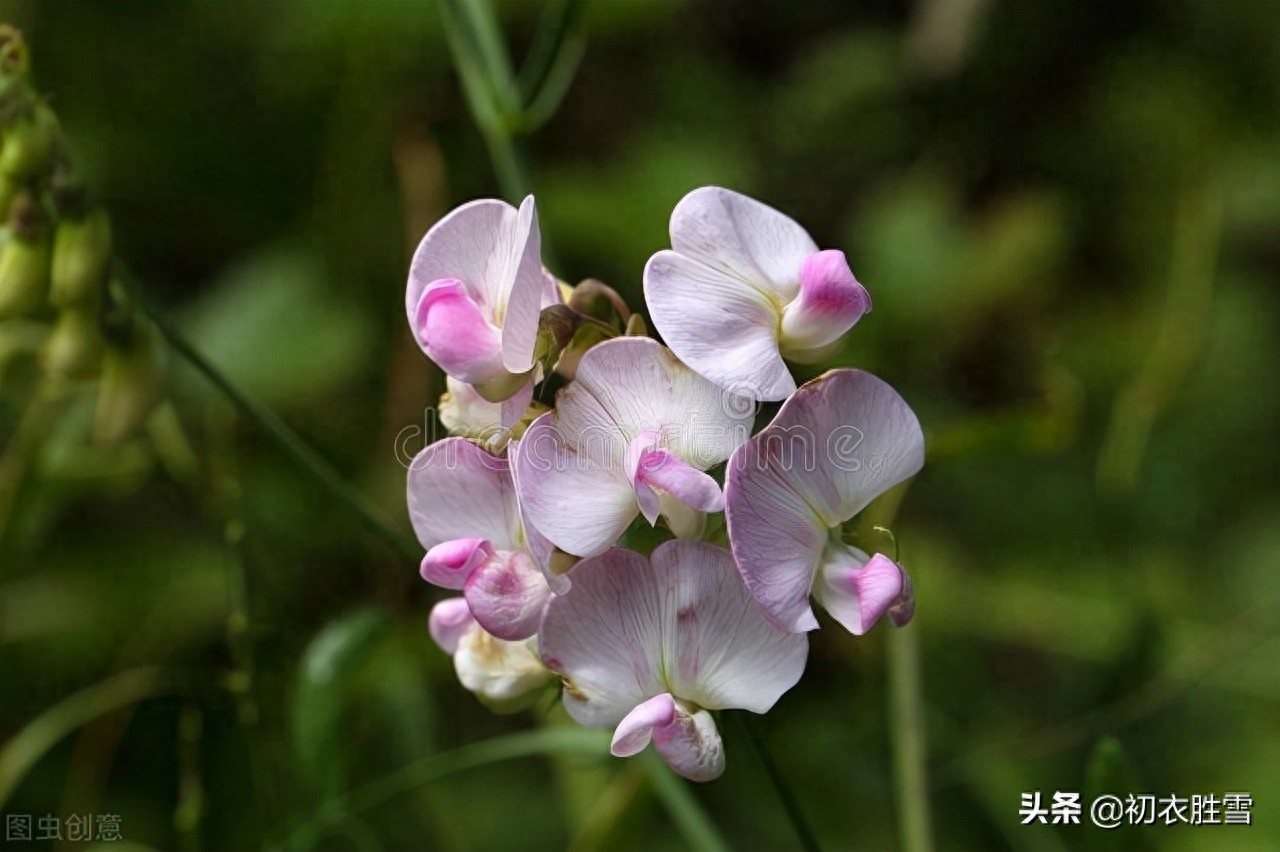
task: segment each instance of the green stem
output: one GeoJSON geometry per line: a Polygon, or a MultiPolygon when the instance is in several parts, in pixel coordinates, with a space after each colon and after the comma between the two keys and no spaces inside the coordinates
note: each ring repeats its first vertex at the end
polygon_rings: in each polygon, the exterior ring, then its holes
{"type": "Polygon", "coordinates": [[[729,847],[705,813],[685,782],[673,773],[654,749],[645,749],[640,759],[643,764],[655,792],[672,817],[689,846],[698,852],[727,852],[729,847]]]}
{"type": "Polygon", "coordinates": [[[926,752],[918,637],[918,630],[910,625],[892,631],[888,637],[888,661],[890,726],[901,848],[907,852],[931,852],[933,845],[931,836],[926,763],[926,752]]]}
{"type": "Polygon", "coordinates": [[[813,830],[800,807],[798,798],[774,761],[748,712],[743,711],[732,714],[738,719],[762,765],[801,843],[801,847],[808,852],[821,852],[821,846],[813,830]]]}
{"type": "MultiPolygon", "coordinates": [[[[889,731],[893,756],[894,777],[901,848],[906,852],[930,852],[933,848],[931,829],[926,760],[927,754],[923,707],[923,693],[917,628],[909,625],[889,631],[887,652],[889,731]]],[[[858,517],[855,535],[869,553],[874,551],[869,542],[891,542],[896,551],[897,541],[876,528],[890,529],[910,484],[909,480],[891,489],[880,497],[858,517]]]]}
{"type": "Polygon", "coordinates": [[[351,483],[342,477],[332,465],[306,443],[270,409],[240,391],[189,342],[171,317],[153,301],[134,277],[122,270],[120,276],[133,303],[152,320],[173,349],[208,379],[237,409],[277,443],[290,459],[307,472],[332,496],[348,509],[372,532],[408,558],[415,560],[421,558],[421,548],[414,539],[394,526],[385,516],[381,509],[351,483]]]}

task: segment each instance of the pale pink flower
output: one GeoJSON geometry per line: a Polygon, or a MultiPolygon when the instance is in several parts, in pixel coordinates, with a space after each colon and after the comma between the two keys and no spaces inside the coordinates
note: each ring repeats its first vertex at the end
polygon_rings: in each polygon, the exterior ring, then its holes
{"type": "Polygon", "coordinates": [[[805,230],[786,215],[751,198],[723,188],[711,186],[693,190],[678,203],[669,220],[672,249],[653,254],[644,271],[645,296],[654,325],[672,351],[695,371],[721,386],[764,400],[782,400],[797,389],[783,358],[806,362],[819,359],[872,307],[869,293],[855,278],[841,250],[820,250],[805,230]]]}
{"type": "Polygon", "coordinates": [[[563,703],[572,718],[589,727],[615,728],[611,753],[622,758],[641,751],[651,742],[676,773],[695,781],[709,781],[721,775],[725,765],[722,741],[709,711],[736,708],[764,714],[801,677],[807,653],[807,637],[778,630],[760,614],[736,573],[728,551],[708,543],[675,540],[660,545],[649,559],[621,547],[582,561],[571,570],[572,591],[550,602],[538,639],[544,664],[564,679],[563,703]]]}
{"type": "Polygon", "coordinates": [[[536,639],[530,638],[519,641],[503,640],[485,631],[475,620],[466,601],[458,596],[441,601],[434,606],[429,616],[429,632],[439,647],[452,657],[456,673],[462,686],[472,692],[487,706],[498,712],[514,712],[527,706],[552,677],[538,657],[536,639]]]}

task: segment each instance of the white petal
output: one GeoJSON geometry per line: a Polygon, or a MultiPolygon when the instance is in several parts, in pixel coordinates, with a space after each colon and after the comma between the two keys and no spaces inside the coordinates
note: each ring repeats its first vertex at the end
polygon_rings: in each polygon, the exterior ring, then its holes
{"type": "Polygon", "coordinates": [[[709,709],[743,708],[760,714],[768,711],[780,696],[797,683],[804,669],[808,645],[806,635],[783,632],[767,621],[742,583],[729,552],[709,543],[678,540],[660,544],[651,557],[653,578],[663,593],[662,608],[664,623],[664,668],[671,691],[679,698],[709,709]]]}
{"type": "Polygon", "coordinates": [[[782,400],[797,387],[779,352],[779,326],[783,302],[776,301],[735,276],[673,251],[660,251],[651,257],[644,270],[644,295],[655,327],[671,350],[697,373],[722,387],[755,399],[782,400]]]}
{"type": "Polygon", "coordinates": [[[493,637],[477,625],[461,636],[453,659],[456,673],[464,687],[489,702],[508,703],[526,696],[542,687],[553,676],[541,663],[530,640],[518,642],[510,642],[493,637]]]}
{"type": "MultiPolygon", "coordinates": [[[[521,510],[525,547],[541,570],[551,590],[557,594],[563,594],[568,592],[570,585],[568,578],[554,573],[551,569],[551,559],[555,546],[543,535],[539,532],[521,503],[521,510]]],[[[522,441],[511,441],[508,446],[508,458],[514,483],[516,487],[518,503],[521,491],[518,478],[520,469],[519,456],[522,451],[522,441]]]]}
{"type": "Polygon", "coordinates": [[[650,338],[626,337],[611,339],[592,347],[581,359],[575,381],[560,393],[557,403],[562,433],[578,435],[583,431],[607,428],[599,419],[612,424],[619,438],[609,442],[614,453],[609,457],[621,461],[630,442],[643,432],[656,429],[661,435],[659,445],[701,470],[723,461],[747,439],[756,411],[750,400],[728,394],[684,365],[670,350],[650,338]],[[589,417],[577,417],[578,409],[593,412],[589,417]]]}
{"type": "Polygon", "coordinates": [[[414,318],[421,295],[428,284],[439,279],[458,278],[482,307],[492,322],[499,293],[489,285],[498,276],[489,274],[505,238],[507,222],[515,220],[516,210],[504,201],[493,199],[478,199],[459,206],[434,225],[426,234],[416,250],[411,264],[406,299],[406,307],[410,320],[414,318]]]}
{"type": "Polygon", "coordinates": [[[581,442],[569,443],[557,427],[554,418],[565,413],[562,409],[539,416],[524,434],[517,460],[521,507],[531,526],[557,547],[571,554],[589,556],[602,553],[614,544],[635,517],[638,511],[631,485],[627,481],[620,461],[612,461],[598,437],[611,444],[612,431],[580,431],[581,442]]]}
{"type": "Polygon", "coordinates": [[[452,377],[446,377],[446,393],[442,395],[437,413],[442,424],[453,433],[473,438],[484,442],[485,446],[494,451],[500,450],[506,436],[501,423],[502,404],[487,401],[470,385],[452,377]]]}
{"type": "Polygon", "coordinates": [[[440,648],[450,655],[455,653],[462,635],[477,626],[463,597],[455,597],[442,600],[434,605],[429,616],[428,626],[430,635],[440,648]]]}
{"type": "Polygon", "coordinates": [[[506,459],[491,454],[463,438],[448,438],[425,447],[412,461],[407,480],[407,495],[410,518],[420,543],[428,550],[444,542],[462,538],[486,539],[495,549],[516,549],[521,538],[519,513],[514,486],[506,459]]]}
{"type": "Polygon", "coordinates": [[[554,279],[543,270],[540,257],[541,243],[533,195],[523,200],[516,216],[507,245],[506,265],[500,274],[503,280],[509,281],[502,327],[502,358],[507,369],[514,373],[524,373],[532,368],[540,313],[544,306],[558,301],[559,297],[554,279]]]}
{"type": "Polygon", "coordinates": [[[537,639],[545,665],[564,679],[564,706],[575,720],[590,727],[614,727],[639,704],[668,690],[659,678],[662,640],[662,597],[645,557],[617,547],[600,556],[582,560],[570,573],[573,586],[568,595],[554,597],[548,607],[537,639]]]}
{"type": "Polygon", "coordinates": [[[745,195],[721,187],[710,186],[697,189],[686,195],[673,210],[670,223],[671,246],[678,252],[749,283],[784,303],[793,299],[798,290],[800,270],[806,257],[818,251],[818,247],[801,226],[781,212],[745,195]]]}

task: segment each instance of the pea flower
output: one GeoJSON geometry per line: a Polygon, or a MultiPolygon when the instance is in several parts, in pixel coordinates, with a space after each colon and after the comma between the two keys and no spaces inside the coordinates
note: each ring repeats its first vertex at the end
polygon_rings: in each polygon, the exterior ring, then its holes
{"type": "Polygon", "coordinates": [[[653,323],[670,349],[696,372],[723,387],[749,394],[760,400],[782,400],[797,389],[783,358],[805,362],[820,360],[835,342],[872,308],[869,294],[854,276],[841,250],[820,250],[805,230],[788,216],[747,196],[711,185],[691,191],[675,206],[670,221],[671,248],[652,255],[644,271],[644,289],[653,323]]]}
{"type": "Polygon", "coordinates": [[[543,666],[537,653],[536,640],[506,641],[486,632],[474,619],[465,599],[456,597],[439,601],[429,615],[429,633],[440,648],[452,657],[456,673],[463,687],[472,692],[486,705],[497,712],[514,712],[529,706],[553,675],[543,666]]]}
{"type": "Polygon", "coordinates": [[[720,486],[704,470],[724,460],[747,439],[755,410],[751,400],[726,393],[682,364],[669,350],[649,338],[626,337],[607,340],[586,351],[578,365],[575,380],[558,394],[556,408],[535,420],[525,432],[516,468],[522,508],[535,528],[561,550],[582,557],[598,555],[611,547],[639,513],[652,525],[662,514],[679,537],[696,537],[702,533],[706,512],[721,511],[724,497],[720,486]]]}
{"type": "Polygon", "coordinates": [[[871,556],[842,542],[839,529],[879,495],[914,475],[923,465],[924,443],[918,420],[903,399],[885,382],[861,370],[837,369],[807,383],[785,402],[772,422],[733,455],[726,473],[726,519],[732,552],[746,585],[769,619],[780,628],[800,633],[818,626],[809,602],[810,591],[837,621],[854,634],[862,634],[886,612],[899,626],[910,619],[914,605],[910,580],[898,565],[884,555],[871,556]]]}
{"type": "Polygon", "coordinates": [[[482,199],[463,204],[439,221],[427,232],[414,254],[408,278],[406,308],[411,329],[424,352],[449,376],[471,385],[489,402],[504,402],[502,420],[507,426],[517,420],[529,402],[535,380],[535,355],[540,311],[561,300],[556,280],[541,267],[541,246],[534,201],[529,195],[517,209],[500,200],[482,199]]]}
{"type": "MultiPolygon", "coordinates": [[[[551,548],[544,538],[523,521],[508,458],[496,456],[461,437],[452,437],[427,446],[413,459],[408,476],[408,505],[412,524],[419,541],[427,551],[419,571],[426,581],[450,589],[462,590],[471,613],[484,631],[506,641],[524,639],[536,632],[551,591],[541,566],[548,564],[551,548]]],[[[511,442],[508,453],[519,453],[518,442],[511,442]]]]}
{"type": "Polygon", "coordinates": [[[619,547],[580,562],[570,572],[572,592],[551,600],[538,639],[544,664],[564,680],[563,706],[575,720],[588,727],[615,728],[611,751],[622,758],[641,752],[651,742],[676,773],[695,781],[711,781],[723,772],[725,763],[721,739],[709,710],[737,708],[764,714],[801,678],[807,654],[807,636],[778,631],[759,612],[736,573],[729,552],[709,543],[675,540],[658,546],[650,559],[619,547]]]}

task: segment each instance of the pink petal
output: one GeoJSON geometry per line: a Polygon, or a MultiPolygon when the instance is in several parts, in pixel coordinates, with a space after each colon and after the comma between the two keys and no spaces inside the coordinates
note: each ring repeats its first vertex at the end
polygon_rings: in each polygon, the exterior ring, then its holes
{"type": "Polygon", "coordinates": [[[800,273],[800,296],[785,307],[782,319],[782,344],[784,352],[819,349],[836,341],[871,309],[871,299],[865,288],[855,279],[843,252],[834,250],[816,252],[806,259],[800,273]]]}
{"type": "Polygon", "coordinates": [[[504,282],[510,282],[506,297],[505,315],[502,322],[502,358],[506,369],[513,373],[524,373],[532,368],[541,308],[559,301],[559,293],[554,281],[542,268],[540,253],[540,235],[533,196],[528,196],[522,202],[505,241],[504,266],[499,274],[504,282]]]}
{"type": "Polygon", "coordinates": [[[640,752],[651,742],[675,772],[688,779],[701,782],[713,780],[723,773],[725,765],[722,742],[711,715],[705,711],[690,713],[678,705],[670,694],[665,693],[640,704],[629,713],[616,728],[611,748],[612,755],[619,757],[628,757],[640,752]]]}
{"type": "Polygon", "coordinates": [[[476,626],[466,602],[462,597],[455,597],[443,600],[435,604],[429,616],[428,626],[431,637],[446,654],[453,655],[457,649],[460,638],[468,630],[476,626]]]}
{"type": "Polygon", "coordinates": [[[493,199],[479,199],[462,205],[445,216],[430,229],[416,249],[411,266],[406,294],[406,307],[410,321],[414,320],[422,294],[430,283],[440,279],[453,278],[463,282],[469,294],[489,311],[487,317],[493,319],[492,307],[497,303],[499,294],[490,284],[489,270],[507,221],[515,218],[516,210],[504,201],[493,199]]]}
{"type": "Polygon", "coordinates": [[[815,595],[836,620],[855,635],[862,635],[894,607],[908,602],[910,584],[901,568],[888,557],[878,554],[868,559],[864,553],[848,546],[837,547],[833,546],[824,560],[821,580],[815,589],[815,595]]]}
{"type": "Polygon", "coordinates": [[[554,597],[548,604],[537,641],[545,665],[564,679],[564,706],[578,723],[592,727],[615,727],[633,708],[652,697],[669,691],[659,678],[664,626],[661,595],[645,558],[633,552],[616,547],[599,556],[582,560],[570,572],[573,588],[567,595],[554,597]]]}
{"type": "Polygon", "coordinates": [[[459,279],[448,278],[431,282],[424,291],[412,321],[418,342],[428,356],[447,374],[464,382],[477,384],[501,381],[509,373],[503,366],[499,331],[486,318],[459,279]]]}
{"type": "Polygon", "coordinates": [[[476,621],[489,633],[501,639],[512,641],[525,639],[535,634],[541,622],[543,611],[551,594],[546,581],[535,563],[525,552],[515,551],[489,560],[475,570],[466,581],[464,596],[476,621]]]}
{"type": "Polygon", "coordinates": [[[638,513],[634,495],[619,462],[609,459],[610,451],[601,445],[610,443],[612,432],[589,431],[579,432],[583,441],[569,443],[558,428],[554,418],[564,414],[564,408],[539,416],[524,434],[516,461],[521,507],[530,525],[555,546],[573,555],[588,556],[602,553],[614,544],[638,513]]]}
{"type": "Polygon", "coordinates": [[[819,249],[801,226],[781,212],[745,195],[721,187],[707,186],[689,192],[674,208],[670,223],[670,237],[675,251],[750,284],[757,289],[784,303],[795,297],[799,285],[798,273],[806,257],[819,249]]]}
{"type": "Polygon", "coordinates": [[[427,551],[444,542],[462,538],[486,539],[497,550],[518,549],[522,538],[520,516],[514,484],[506,459],[493,455],[463,438],[455,437],[433,443],[420,452],[411,464],[407,479],[407,496],[410,518],[420,543],[427,551]]]}
{"type": "Polygon", "coordinates": [[[725,508],[722,489],[711,476],[689,465],[676,456],[665,450],[651,450],[643,455],[639,461],[634,477],[637,485],[641,483],[669,494],[693,508],[703,512],[717,512],[725,508]]]}
{"type": "Polygon", "coordinates": [[[462,589],[474,570],[494,556],[494,550],[486,540],[472,537],[458,539],[441,543],[430,549],[422,561],[420,568],[420,574],[424,580],[447,589],[462,589]]]}
{"type": "Polygon", "coordinates": [[[710,709],[740,708],[763,714],[798,681],[804,670],[808,647],[807,636],[781,631],[765,618],[742,583],[729,552],[710,543],[677,540],[663,543],[651,555],[652,577],[662,594],[664,627],[663,666],[671,690],[678,697],[710,709]]]}
{"type": "Polygon", "coordinates": [[[654,728],[666,727],[676,719],[676,705],[674,699],[668,692],[643,702],[632,710],[617,726],[611,745],[611,754],[616,757],[629,757],[639,753],[651,742],[654,728]]]}
{"type": "MultiPolygon", "coordinates": [[[[526,548],[543,573],[544,577],[552,591],[557,594],[567,593],[571,583],[567,577],[558,575],[551,571],[551,557],[555,546],[543,535],[539,532],[522,508],[521,511],[526,548]]],[[[511,441],[508,446],[508,457],[518,498],[521,491],[518,478],[520,466],[518,457],[522,451],[522,441],[511,441]]]]}
{"type": "Polygon", "coordinates": [[[778,335],[779,311],[772,299],[740,278],[673,251],[660,251],[651,257],[644,270],[644,294],[654,325],[672,351],[695,372],[721,387],[754,399],[773,400],[784,399],[797,387],[780,355],[778,335]]]}

